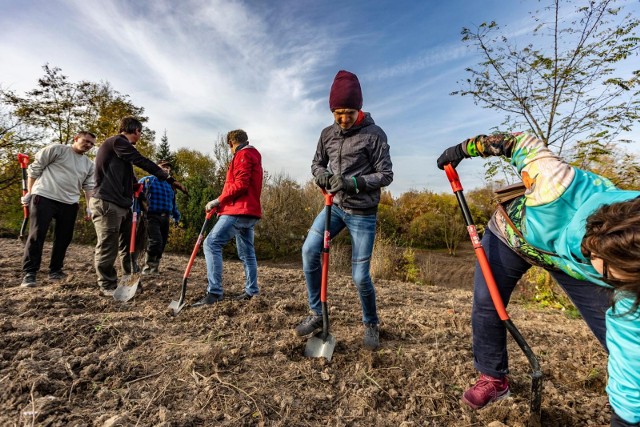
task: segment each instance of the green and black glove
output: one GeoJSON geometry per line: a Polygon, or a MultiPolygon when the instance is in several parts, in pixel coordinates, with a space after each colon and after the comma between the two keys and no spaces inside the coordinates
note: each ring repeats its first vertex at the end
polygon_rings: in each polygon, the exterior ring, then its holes
{"type": "Polygon", "coordinates": [[[343,191],[349,194],[356,194],[365,190],[366,184],[364,178],[360,177],[355,177],[347,178],[343,176],[339,175],[335,175],[330,178],[330,183],[329,192],[335,193],[339,191],[343,191]]]}

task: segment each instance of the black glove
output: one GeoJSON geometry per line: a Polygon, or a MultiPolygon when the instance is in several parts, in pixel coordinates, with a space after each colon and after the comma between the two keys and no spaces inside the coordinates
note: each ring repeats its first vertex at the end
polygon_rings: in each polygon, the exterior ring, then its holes
{"type": "Polygon", "coordinates": [[[463,151],[463,142],[454,146],[447,148],[440,156],[437,160],[437,165],[439,169],[444,170],[445,165],[450,163],[455,169],[461,161],[465,158],[471,158],[463,151]]]}
{"type": "Polygon", "coordinates": [[[332,176],[333,176],[329,171],[325,171],[320,175],[315,178],[315,183],[321,188],[326,190],[329,186],[329,181],[332,176]]]}
{"type": "Polygon", "coordinates": [[[366,185],[365,179],[361,177],[353,178],[349,178],[339,175],[335,175],[330,178],[329,186],[330,192],[335,193],[342,190],[346,193],[351,194],[356,194],[365,189],[366,185]]]}

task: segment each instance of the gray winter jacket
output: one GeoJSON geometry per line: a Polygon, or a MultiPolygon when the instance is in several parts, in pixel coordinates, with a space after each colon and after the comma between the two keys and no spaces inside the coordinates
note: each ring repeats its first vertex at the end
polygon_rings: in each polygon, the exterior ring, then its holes
{"type": "Polygon", "coordinates": [[[392,165],[386,133],[376,124],[368,112],[361,123],[344,131],[336,122],[322,131],[311,167],[312,174],[317,177],[328,171],[333,174],[339,174],[346,178],[359,177],[363,178],[366,185],[364,189],[359,188],[359,194],[348,194],[339,190],[334,199],[334,203],[343,208],[351,210],[375,212],[380,200],[381,187],[389,186],[393,179],[392,165]]]}

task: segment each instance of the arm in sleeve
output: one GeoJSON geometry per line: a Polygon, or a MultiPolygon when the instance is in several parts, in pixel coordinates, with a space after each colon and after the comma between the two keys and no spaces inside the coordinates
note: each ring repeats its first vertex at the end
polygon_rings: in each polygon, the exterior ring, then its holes
{"type": "Polygon", "coordinates": [[[386,135],[383,132],[375,141],[372,152],[372,164],[374,171],[373,173],[364,175],[362,177],[366,184],[366,190],[375,190],[390,185],[393,180],[392,162],[390,156],[390,149],[388,144],[386,135]]]}
{"type": "Polygon", "coordinates": [[[463,150],[471,156],[505,156],[516,169],[527,189],[527,205],[541,205],[549,203],[559,198],[572,182],[576,172],[574,167],[565,162],[548,148],[543,141],[528,133],[518,133],[516,134],[497,134],[488,136],[482,135],[466,140],[463,144],[463,150]]]}
{"type": "Polygon", "coordinates": [[[326,150],[324,149],[323,136],[322,134],[318,141],[317,148],[312,161],[311,168],[312,175],[317,178],[327,172],[328,168],[329,159],[326,150]]]}
{"type": "Polygon", "coordinates": [[[181,217],[181,215],[178,209],[177,204],[175,192],[174,191],[173,199],[173,203],[172,216],[175,222],[177,223],[180,221],[181,217]]]}
{"type": "Polygon", "coordinates": [[[170,184],[175,180],[171,178],[168,179],[169,175],[156,164],[152,161],[142,155],[131,143],[123,141],[120,137],[114,143],[114,151],[117,156],[124,160],[129,162],[155,176],[162,181],[167,180],[170,184]]]}
{"type": "Polygon", "coordinates": [[[56,145],[50,145],[45,147],[37,152],[34,158],[34,161],[29,165],[27,170],[29,178],[36,179],[40,177],[49,164],[53,163],[58,157],[58,153],[56,149],[55,150],[56,145]]]}
{"type": "MultiPolygon", "coordinates": [[[[95,166],[93,162],[92,161],[88,172],[84,180],[82,185],[82,189],[83,189],[86,195],[89,192],[91,195],[95,186],[95,166]]],[[[91,196],[90,196],[86,199],[88,200],[91,196]]]]}
{"type": "Polygon", "coordinates": [[[232,162],[233,172],[233,183],[226,182],[222,192],[218,199],[221,205],[231,202],[241,195],[247,192],[250,186],[251,171],[254,169],[255,159],[251,156],[246,154],[246,150],[241,150],[236,155],[232,162]]]}

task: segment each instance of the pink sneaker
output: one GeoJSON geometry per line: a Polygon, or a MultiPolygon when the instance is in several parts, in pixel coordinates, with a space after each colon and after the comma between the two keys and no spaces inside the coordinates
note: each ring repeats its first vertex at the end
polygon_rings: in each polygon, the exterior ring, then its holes
{"type": "Polygon", "coordinates": [[[510,392],[508,382],[506,377],[500,378],[495,378],[481,373],[481,376],[473,386],[466,390],[462,397],[462,401],[474,409],[479,409],[494,401],[496,401],[509,396],[510,392]]]}

